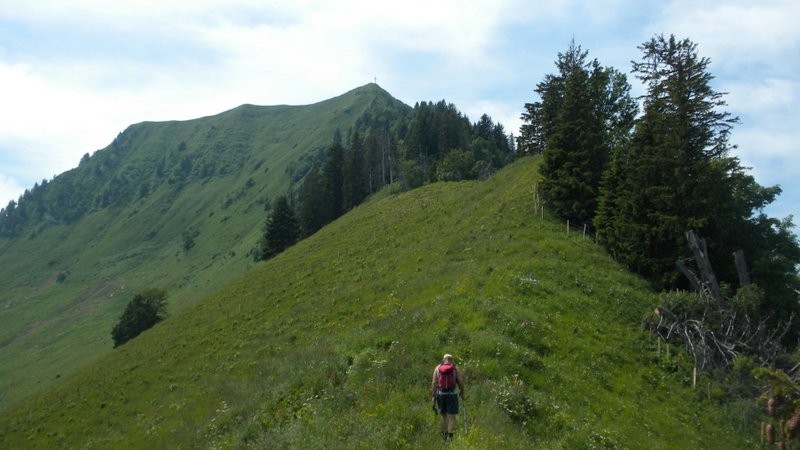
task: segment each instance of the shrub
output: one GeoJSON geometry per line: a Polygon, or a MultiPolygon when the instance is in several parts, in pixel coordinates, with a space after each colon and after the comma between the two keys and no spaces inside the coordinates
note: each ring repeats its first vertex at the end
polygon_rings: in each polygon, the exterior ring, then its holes
{"type": "Polygon", "coordinates": [[[151,288],[143,291],[135,295],[133,299],[129,302],[118,322],[113,328],[111,333],[114,341],[114,348],[119,346],[132,339],[162,320],[166,317],[166,301],[167,293],[163,289],[151,288]]]}

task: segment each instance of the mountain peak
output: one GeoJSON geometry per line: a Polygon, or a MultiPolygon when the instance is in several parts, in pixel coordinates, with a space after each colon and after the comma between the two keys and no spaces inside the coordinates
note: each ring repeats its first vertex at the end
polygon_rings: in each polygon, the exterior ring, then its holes
{"type": "Polygon", "coordinates": [[[396,98],[389,92],[373,81],[350,90],[338,96],[324,101],[330,101],[338,99],[343,99],[353,97],[370,96],[387,99],[389,103],[397,105],[406,105],[396,98]]]}

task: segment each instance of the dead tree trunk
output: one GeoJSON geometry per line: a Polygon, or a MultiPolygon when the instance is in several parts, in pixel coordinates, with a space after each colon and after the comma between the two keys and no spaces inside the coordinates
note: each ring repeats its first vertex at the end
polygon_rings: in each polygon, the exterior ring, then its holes
{"type": "Polygon", "coordinates": [[[689,230],[686,234],[688,243],[695,257],[701,276],[704,287],[707,288],[712,298],[716,301],[717,305],[721,307],[725,305],[725,301],[722,294],[709,260],[706,244],[704,239],[698,237],[693,230],[689,230]]]}
{"type": "MultiPolygon", "coordinates": [[[[710,263],[705,242],[692,231],[687,231],[686,237],[694,256],[698,270],[691,270],[683,260],[676,261],[676,265],[687,277],[692,285],[698,292],[698,305],[680,309],[656,308],[654,314],[658,321],[648,321],[646,326],[667,341],[682,341],[688,353],[694,357],[696,369],[701,370],[717,367],[729,367],[738,355],[749,355],[761,366],[773,365],[785,351],[780,342],[791,328],[793,316],[775,326],[768,323],[769,317],[754,315],[734,302],[729,302],[723,297],[710,263]]],[[[745,286],[750,283],[743,252],[739,251],[734,254],[741,285],[745,286]]]]}
{"type": "Polygon", "coordinates": [[[695,273],[690,270],[682,260],[677,260],[675,264],[678,269],[686,276],[690,283],[692,287],[696,292],[700,292],[703,290],[702,283],[695,273]]]}

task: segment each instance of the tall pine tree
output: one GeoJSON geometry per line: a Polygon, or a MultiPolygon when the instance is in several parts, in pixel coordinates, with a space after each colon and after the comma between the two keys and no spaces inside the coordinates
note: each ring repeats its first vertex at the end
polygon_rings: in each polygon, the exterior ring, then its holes
{"type": "Polygon", "coordinates": [[[314,164],[305,177],[299,195],[298,219],[300,227],[300,233],[301,237],[308,237],[323,227],[327,222],[328,214],[326,213],[327,209],[324,180],[316,164],[314,164]]]}
{"type": "Polygon", "coordinates": [[[286,196],[281,196],[277,200],[267,220],[264,237],[262,241],[262,259],[268,259],[280,253],[297,242],[300,232],[299,227],[294,210],[289,203],[286,196]]]}
{"type": "MultiPolygon", "coordinates": [[[[763,318],[769,318],[773,324],[800,313],[800,279],[796,270],[800,262],[800,250],[791,217],[781,220],[769,217],[762,210],[780,194],[780,187],[761,187],[735,157],[729,156],[729,137],[733,126],[739,120],[722,109],[726,104],[721,93],[711,87],[712,75],[708,72],[709,59],[697,56],[697,45],[688,40],[656,36],[639,47],[643,54],[641,62],[634,63],[633,70],[648,88],[644,99],[644,114],[637,120],[631,145],[617,150],[603,180],[601,200],[595,221],[601,241],[618,259],[662,288],[672,288],[687,283],[675,268],[675,261],[689,256],[685,235],[689,229],[706,238],[713,267],[719,280],[733,287],[739,282],[731,253],[742,249],[747,260],[751,280],[762,288],[765,294],[757,308],[763,318]]],[[[795,346],[800,333],[800,326],[796,319],[785,342],[795,346]]]]}
{"type": "Polygon", "coordinates": [[[596,209],[602,176],[613,148],[624,145],[630,132],[637,109],[635,101],[630,97],[630,88],[624,75],[612,68],[602,67],[597,60],[587,61],[587,53],[572,42],[566,53],[559,53],[556,63],[560,73],[546,76],[545,80],[537,85],[536,92],[542,97],[540,102],[526,104],[525,123],[521,129],[520,146],[527,146],[527,153],[543,153],[541,172],[543,178],[542,193],[554,211],[561,216],[577,223],[591,224],[596,209]]]}
{"type": "Polygon", "coordinates": [[[366,197],[368,193],[366,166],[364,143],[360,133],[356,131],[351,137],[349,147],[344,154],[343,187],[343,207],[344,211],[348,211],[361,203],[366,197]]]}
{"type": "Polygon", "coordinates": [[[339,217],[344,213],[344,192],[345,162],[344,149],[342,145],[339,141],[335,141],[328,150],[327,159],[323,167],[322,174],[324,189],[324,195],[326,203],[324,214],[326,215],[325,219],[325,223],[329,223],[339,217]]]}
{"type": "Polygon", "coordinates": [[[517,138],[517,151],[521,154],[528,154],[533,155],[542,153],[546,146],[547,138],[551,133],[555,123],[563,96],[563,80],[559,75],[548,74],[542,82],[538,83],[535,92],[540,96],[540,101],[524,104],[525,111],[521,115],[522,124],[520,128],[520,134],[517,138]]]}
{"type": "Polygon", "coordinates": [[[644,114],[637,121],[630,148],[616,152],[610,169],[604,181],[603,196],[596,221],[600,235],[606,246],[631,268],[655,281],[661,287],[674,286],[680,277],[674,269],[675,261],[686,254],[685,231],[693,229],[713,242],[715,223],[723,208],[731,202],[731,192],[719,187],[729,185],[733,169],[738,167],[738,162],[728,156],[730,128],[739,120],[719,108],[726,106],[721,94],[709,85],[713,78],[708,71],[709,60],[698,56],[695,44],[688,40],[679,41],[673,36],[666,38],[662,35],[653,38],[639,47],[643,54],[641,62],[634,62],[633,71],[648,87],[644,100],[644,114]]]}

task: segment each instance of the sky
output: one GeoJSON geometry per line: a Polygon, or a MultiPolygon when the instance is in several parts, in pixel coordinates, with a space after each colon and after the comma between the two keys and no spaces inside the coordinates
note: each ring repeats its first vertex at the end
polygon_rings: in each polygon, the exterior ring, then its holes
{"type": "Polygon", "coordinates": [[[731,135],[736,155],[762,186],[780,185],[784,192],[765,212],[779,218],[800,213],[800,158],[793,157],[800,145],[800,2],[793,0],[667,0],[653,1],[631,0],[408,0],[401,2],[346,0],[329,1],[215,0],[68,0],[34,1],[0,0],[0,208],[30,187],[76,166],[83,155],[104,148],[129,125],[144,121],[185,120],[220,113],[244,103],[265,105],[317,103],[373,81],[404,102],[448,100],[475,121],[485,112],[516,135],[524,103],[537,100],[534,89],[546,74],[555,72],[554,60],[573,40],[602,64],[627,73],[635,95],[645,94],[642,86],[630,73],[631,61],[642,58],[638,45],[661,33],[697,42],[699,55],[711,59],[712,88],[726,93],[727,111],[742,119],[731,135]]]}

